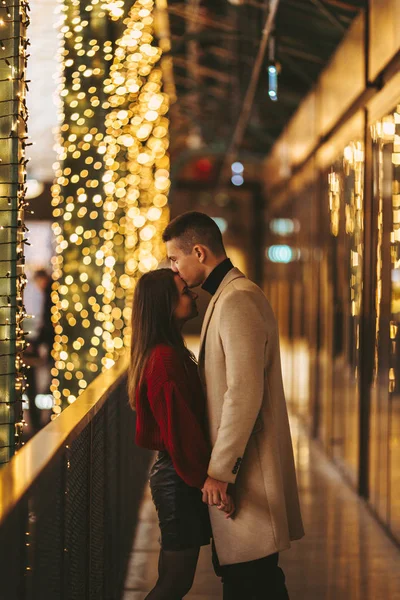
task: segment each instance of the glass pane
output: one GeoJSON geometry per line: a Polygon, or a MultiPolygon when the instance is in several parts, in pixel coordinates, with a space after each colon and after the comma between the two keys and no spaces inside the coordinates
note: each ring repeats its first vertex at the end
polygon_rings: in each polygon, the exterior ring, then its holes
{"type": "Polygon", "coordinates": [[[389,498],[390,524],[396,536],[400,539],[400,104],[394,114],[394,121],[395,133],[393,142],[392,163],[392,219],[390,235],[391,277],[390,322],[390,357],[389,374],[390,428],[390,493],[389,498]]]}
{"type": "Polygon", "coordinates": [[[375,124],[372,129],[374,162],[374,200],[377,204],[376,237],[376,283],[375,306],[376,312],[374,369],[371,396],[370,482],[370,502],[381,517],[388,525],[396,537],[400,540],[400,356],[399,347],[400,313],[400,105],[395,111],[375,124]]]}
{"type": "Polygon", "coordinates": [[[332,342],[333,364],[333,428],[332,435],[333,455],[355,483],[358,477],[359,441],[359,420],[360,322],[362,291],[363,247],[363,194],[364,148],[360,141],[350,143],[344,150],[343,155],[333,166],[329,178],[329,202],[331,222],[331,256],[333,307],[333,337],[332,342]]]}

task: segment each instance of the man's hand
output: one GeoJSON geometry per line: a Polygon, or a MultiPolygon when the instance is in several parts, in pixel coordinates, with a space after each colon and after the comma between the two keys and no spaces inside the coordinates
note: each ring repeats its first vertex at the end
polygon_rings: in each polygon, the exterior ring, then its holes
{"type": "Polygon", "coordinates": [[[219,506],[227,506],[229,502],[227,492],[228,483],[224,482],[208,477],[206,480],[202,489],[203,495],[202,499],[204,503],[208,504],[210,506],[216,505],[219,506]]]}

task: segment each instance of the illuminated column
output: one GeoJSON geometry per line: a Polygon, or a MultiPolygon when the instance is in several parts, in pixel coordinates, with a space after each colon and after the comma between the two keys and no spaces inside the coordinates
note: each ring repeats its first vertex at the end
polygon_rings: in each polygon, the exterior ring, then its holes
{"type": "Polygon", "coordinates": [[[104,290],[102,286],[103,260],[99,254],[102,241],[100,234],[103,224],[103,192],[102,185],[104,144],[104,112],[108,105],[103,96],[103,82],[108,70],[108,63],[112,58],[112,42],[106,38],[109,22],[102,4],[97,0],[66,0],[60,4],[61,23],[60,27],[61,47],[60,51],[59,114],[60,125],[57,142],[58,160],[55,166],[56,181],[53,187],[54,216],[58,222],[53,226],[57,244],[57,256],[55,261],[53,301],[55,305],[52,319],[55,325],[54,360],[52,390],[55,400],[54,414],[59,414],[62,408],[73,402],[101,370],[104,354],[102,346],[103,320],[102,301],[104,290]]]}
{"type": "Polygon", "coordinates": [[[107,23],[104,11],[109,11],[111,20],[117,20],[123,15],[122,0],[99,5],[97,0],[92,0],[84,9],[90,14],[85,20],[79,0],[66,0],[61,6],[62,21],[61,28],[63,43],[60,55],[60,129],[58,139],[58,162],[55,166],[57,179],[53,189],[54,216],[58,219],[54,229],[57,240],[57,257],[55,263],[54,308],[55,340],[52,390],[55,398],[54,415],[59,414],[63,407],[74,401],[100,371],[113,365],[119,352],[129,344],[130,306],[135,281],[140,274],[156,267],[165,254],[160,235],[168,220],[167,197],[170,186],[168,148],[168,96],[162,92],[162,72],[156,67],[162,52],[154,42],[153,0],[137,0],[124,22],[124,31],[113,47],[103,30],[107,23]],[[113,65],[108,70],[106,62],[113,59],[113,65]]]}
{"type": "Polygon", "coordinates": [[[109,79],[105,81],[105,90],[109,95],[110,108],[106,121],[106,147],[105,162],[107,170],[104,177],[105,187],[103,245],[101,251],[105,266],[102,285],[104,289],[103,323],[106,365],[113,363],[120,349],[129,345],[130,331],[131,299],[135,283],[140,275],[157,267],[165,252],[160,236],[168,221],[167,196],[170,187],[168,147],[169,141],[168,134],[169,122],[165,115],[169,108],[168,96],[162,92],[162,71],[157,65],[161,56],[161,50],[154,41],[154,2],[150,0],[136,0],[125,22],[126,30],[116,44],[115,56],[109,79]]]}
{"type": "Polygon", "coordinates": [[[25,235],[24,218],[26,169],[25,150],[27,143],[26,127],[27,113],[25,100],[26,92],[26,81],[25,77],[27,41],[26,31],[29,21],[27,14],[28,6],[26,2],[14,2],[2,0],[0,7],[0,464],[8,461],[19,444],[22,422],[22,410],[21,399],[24,386],[24,378],[21,372],[22,364],[21,354],[25,346],[22,322],[25,315],[22,296],[25,283],[25,277],[23,268],[25,235]]]}

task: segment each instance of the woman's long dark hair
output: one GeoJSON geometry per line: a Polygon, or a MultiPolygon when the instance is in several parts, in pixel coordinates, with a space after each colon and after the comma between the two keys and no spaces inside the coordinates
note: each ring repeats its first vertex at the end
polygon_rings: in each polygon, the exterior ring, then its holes
{"type": "Polygon", "coordinates": [[[185,345],[183,337],[174,317],[174,312],[179,302],[179,294],[175,279],[175,273],[170,269],[159,269],[142,275],[135,288],[132,311],[132,330],[130,364],[128,372],[128,390],[130,406],[135,409],[136,391],[140,385],[143,373],[151,350],[158,344],[166,344],[175,348],[182,356],[182,361],[187,357],[194,358],[185,345]]]}

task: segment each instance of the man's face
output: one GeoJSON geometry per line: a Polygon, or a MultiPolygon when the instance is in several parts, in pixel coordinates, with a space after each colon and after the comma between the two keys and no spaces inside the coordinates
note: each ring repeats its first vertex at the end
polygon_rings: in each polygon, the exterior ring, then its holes
{"type": "Polygon", "coordinates": [[[166,242],[167,256],[171,263],[171,267],[174,272],[179,274],[180,276],[186,283],[189,288],[195,287],[201,285],[204,280],[204,269],[194,250],[194,248],[190,254],[185,254],[178,244],[176,239],[171,240],[166,242]]]}
{"type": "Polygon", "coordinates": [[[38,288],[44,291],[45,291],[48,284],[48,281],[46,277],[42,276],[38,276],[35,280],[35,282],[38,288]]]}

